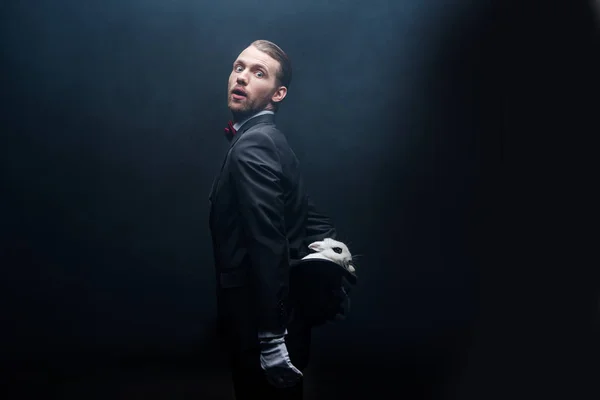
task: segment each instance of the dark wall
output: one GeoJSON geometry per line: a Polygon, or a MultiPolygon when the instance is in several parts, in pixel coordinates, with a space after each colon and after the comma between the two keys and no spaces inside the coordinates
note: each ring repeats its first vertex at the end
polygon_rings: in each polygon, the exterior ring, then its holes
{"type": "Polygon", "coordinates": [[[498,221],[498,178],[503,133],[520,109],[505,106],[519,99],[519,87],[510,80],[521,55],[510,50],[520,42],[494,17],[511,13],[479,2],[409,1],[264,2],[124,1],[86,2],[66,1],[8,2],[2,4],[2,182],[2,294],[7,297],[7,338],[0,346],[15,359],[50,359],[88,352],[186,352],[211,345],[215,310],[212,258],[208,228],[208,191],[228,145],[221,132],[230,116],[226,107],[226,83],[232,61],[251,41],[261,38],[276,42],[293,58],[294,80],[277,120],[304,166],[305,180],[316,203],[334,219],[342,238],[360,258],[358,269],[361,284],[354,291],[351,318],[340,325],[326,327],[315,333],[315,347],[323,359],[337,360],[344,349],[352,348],[356,356],[390,361],[412,348],[413,356],[448,352],[458,374],[471,342],[471,328],[478,320],[481,274],[497,262],[492,223],[498,221]]]}

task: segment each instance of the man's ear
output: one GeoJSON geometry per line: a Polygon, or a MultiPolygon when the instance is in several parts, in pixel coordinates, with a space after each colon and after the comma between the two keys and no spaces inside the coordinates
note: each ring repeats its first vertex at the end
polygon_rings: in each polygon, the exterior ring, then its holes
{"type": "Polygon", "coordinates": [[[287,87],[283,86],[280,86],[274,93],[271,100],[272,100],[273,103],[278,103],[280,102],[286,97],[287,93],[287,87]]]}

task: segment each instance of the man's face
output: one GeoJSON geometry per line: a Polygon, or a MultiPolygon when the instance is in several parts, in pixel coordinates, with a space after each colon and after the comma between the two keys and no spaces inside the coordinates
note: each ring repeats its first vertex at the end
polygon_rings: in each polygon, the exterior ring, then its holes
{"type": "Polygon", "coordinates": [[[277,85],[276,75],[279,67],[279,63],[268,55],[251,45],[242,52],[235,61],[233,65],[233,69],[230,75],[228,85],[228,106],[232,113],[240,117],[248,116],[260,111],[272,108],[271,101],[276,102],[283,100],[287,91],[285,87],[277,85]]]}

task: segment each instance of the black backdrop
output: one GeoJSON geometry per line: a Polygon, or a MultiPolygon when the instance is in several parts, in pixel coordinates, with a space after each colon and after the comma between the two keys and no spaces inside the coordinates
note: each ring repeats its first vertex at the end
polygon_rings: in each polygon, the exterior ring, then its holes
{"type": "MultiPolygon", "coordinates": [[[[213,269],[207,220],[208,192],[228,144],[221,134],[229,116],[226,106],[226,83],[232,60],[253,40],[263,38],[276,42],[293,58],[294,80],[277,120],[303,164],[305,179],[315,202],[335,221],[342,238],[360,258],[358,269],[360,284],[354,293],[350,319],[314,332],[314,379],[342,383],[336,393],[404,387],[423,393],[454,394],[477,381],[472,360],[488,365],[479,343],[489,333],[485,311],[494,312],[494,279],[486,280],[502,263],[505,205],[499,176],[504,132],[523,133],[539,121],[529,106],[548,100],[535,91],[539,68],[559,72],[555,55],[567,50],[567,57],[580,64],[587,53],[574,51],[573,43],[587,45],[570,30],[556,31],[556,21],[572,21],[580,15],[557,8],[549,14],[533,8],[514,11],[505,3],[494,8],[481,2],[405,1],[260,2],[126,1],[83,2],[66,1],[6,2],[2,3],[2,181],[2,292],[6,299],[3,351],[14,379],[46,383],[67,375],[73,382],[102,365],[114,366],[125,359],[138,366],[161,359],[210,371],[223,364],[215,350],[213,269]],[[388,376],[367,378],[367,372],[388,376]]],[[[568,26],[585,30],[592,20],[568,26]]],[[[494,357],[508,357],[497,348],[494,357]]]]}

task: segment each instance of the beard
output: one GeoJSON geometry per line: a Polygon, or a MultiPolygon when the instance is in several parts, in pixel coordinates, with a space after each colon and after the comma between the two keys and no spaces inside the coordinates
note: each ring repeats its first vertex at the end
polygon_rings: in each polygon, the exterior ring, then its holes
{"type": "Polygon", "coordinates": [[[228,106],[236,122],[241,121],[259,112],[264,110],[270,104],[270,100],[267,98],[260,100],[250,98],[252,97],[247,97],[241,101],[234,101],[230,94],[228,106]]]}

